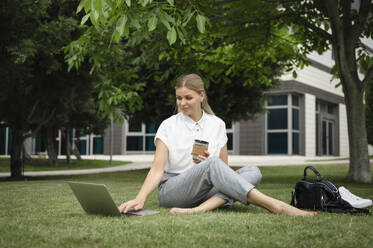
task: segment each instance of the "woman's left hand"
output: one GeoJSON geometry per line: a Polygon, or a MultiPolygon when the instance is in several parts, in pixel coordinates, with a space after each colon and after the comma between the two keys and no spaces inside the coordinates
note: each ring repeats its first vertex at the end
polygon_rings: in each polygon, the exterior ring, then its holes
{"type": "Polygon", "coordinates": [[[198,164],[199,163],[207,159],[210,155],[210,153],[206,150],[205,151],[204,150],[205,156],[201,155],[200,154],[197,158],[193,159],[194,163],[198,164]]]}

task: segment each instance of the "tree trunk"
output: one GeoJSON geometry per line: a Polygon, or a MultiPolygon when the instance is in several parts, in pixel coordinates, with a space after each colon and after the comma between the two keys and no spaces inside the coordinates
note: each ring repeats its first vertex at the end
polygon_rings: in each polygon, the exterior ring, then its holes
{"type": "Polygon", "coordinates": [[[70,164],[71,162],[71,151],[70,134],[70,128],[65,128],[65,132],[66,148],[66,160],[67,164],[70,164]]]}
{"type": "Polygon", "coordinates": [[[329,11],[332,34],[332,47],[335,57],[335,61],[339,77],[343,86],[344,96],[347,114],[349,144],[350,162],[349,171],[347,176],[349,180],[357,182],[368,183],[372,181],[368,149],[366,126],[365,120],[364,97],[364,88],[358,76],[358,68],[355,48],[354,37],[351,37],[352,31],[348,26],[343,25],[340,18],[335,15],[335,4],[331,1],[325,1],[327,11],[329,11]]]}
{"type": "Polygon", "coordinates": [[[77,141],[75,143],[73,151],[74,154],[78,160],[82,160],[81,155],[77,147],[78,147],[77,144],[79,141],[79,137],[77,137],[77,141]]]}
{"type": "Polygon", "coordinates": [[[43,133],[44,145],[45,143],[48,154],[48,160],[50,165],[53,166],[57,166],[57,161],[56,142],[56,129],[52,127],[46,127],[45,129],[44,127],[43,133]]]}
{"type": "MultiPolygon", "coordinates": [[[[372,178],[369,158],[367,138],[366,125],[365,121],[364,96],[364,90],[355,89],[358,87],[349,87],[349,89],[345,91],[345,102],[347,111],[348,129],[349,142],[350,162],[349,170],[348,175],[348,179],[352,181],[359,182],[368,183],[372,182],[372,178]]],[[[357,83],[349,85],[358,85],[357,83]]]]}
{"type": "Polygon", "coordinates": [[[12,128],[12,139],[11,158],[10,169],[12,178],[22,178],[23,176],[23,161],[22,154],[24,137],[23,139],[23,133],[19,131],[15,128],[12,128]]]}

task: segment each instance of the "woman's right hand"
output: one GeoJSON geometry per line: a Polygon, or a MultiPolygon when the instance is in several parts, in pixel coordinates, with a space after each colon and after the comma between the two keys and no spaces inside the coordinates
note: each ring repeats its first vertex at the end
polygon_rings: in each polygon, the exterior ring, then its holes
{"type": "Polygon", "coordinates": [[[195,158],[193,159],[194,163],[198,164],[203,161],[207,159],[210,155],[210,154],[206,149],[204,152],[204,157],[203,155],[199,155],[195,158]]]}
{"type": "Polygon", "coordinates": [[[135,199],[122,203],[118,208],[121,213],[126,213],[132,208],[137,211],[138,210],[142,209],[144,205],[145,201],[141,200],[139,200],[135,198],[135,199]]]}

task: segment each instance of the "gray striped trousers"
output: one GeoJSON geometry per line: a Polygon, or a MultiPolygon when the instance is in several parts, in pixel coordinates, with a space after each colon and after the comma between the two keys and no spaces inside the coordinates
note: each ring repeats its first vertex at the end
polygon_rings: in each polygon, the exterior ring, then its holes
{"type": "Polygon", "coordinates": [[[260,183],[262,176],[258,167],[254,166],[247,166],[235,171],[233,170],[219,158],[215,156],[207,158],[206,160],[196,165],[184,172],[179,174],[165,172],[158,188],[158,196],[161,207],[178,207],[187,208],[194,207],[199,205],[213,196],[224,199],[228,202],[223,206],[229,206],[235,201],[239,201],[248,206],[247,199],[248,192],[260,183]]]}

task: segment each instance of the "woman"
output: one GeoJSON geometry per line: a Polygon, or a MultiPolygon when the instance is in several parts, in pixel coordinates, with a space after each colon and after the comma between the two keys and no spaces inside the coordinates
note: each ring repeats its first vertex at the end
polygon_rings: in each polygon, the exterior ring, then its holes
{"type": "Polygon", "coordinates": [[[143,207],[148,196],[158,186],[158,196],[161,206],[171,208],[170,214],[200,212],[212,210],[224,206],[228,206],[237,200],[246,205],[251,204],[258,205],[274,213],[296,216],[314,216],[318,213],[300,210],[283,202],[270,197],[262,193],[255,188],[261,180],[261,174],[258,168],[253,166],[246,167],[234,172],[228,165],[227,139],[224,121],[215,116],[208,103],[202,79],[197,74],[189,74],[178,78],[175,86],[177,105],[179,113],[163,121],[158,130],[155,137],[156,150],[153,163],[140,191],[135,199],[126,202],[120,205],[119,210],[126,213],[131,207],[137,210],[143,207]],[[195,139],[200,139],[209,142],[208,149],[204,154],[194,158],[191,154],[193,145],[195,139]]]}

